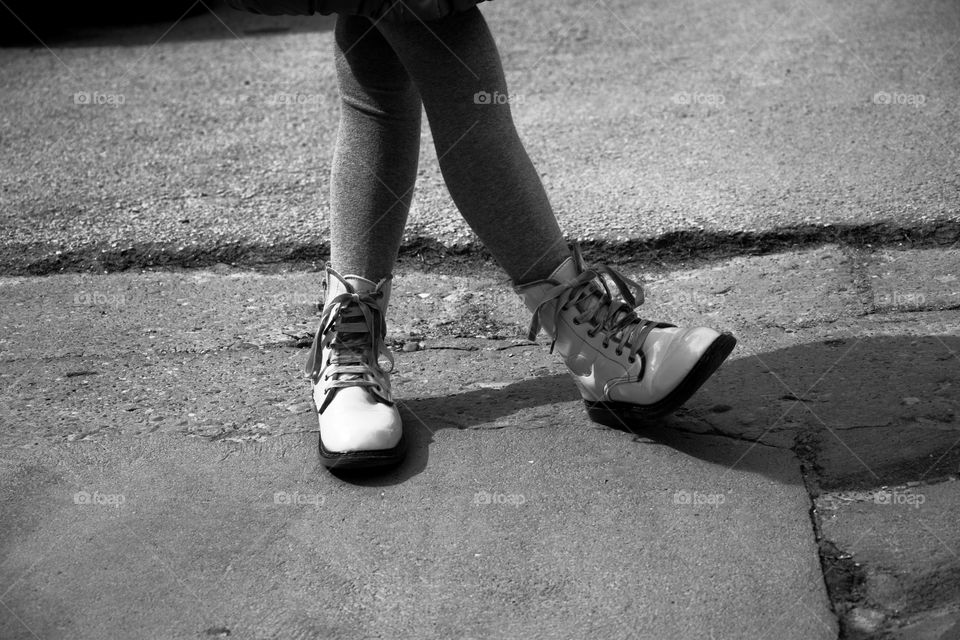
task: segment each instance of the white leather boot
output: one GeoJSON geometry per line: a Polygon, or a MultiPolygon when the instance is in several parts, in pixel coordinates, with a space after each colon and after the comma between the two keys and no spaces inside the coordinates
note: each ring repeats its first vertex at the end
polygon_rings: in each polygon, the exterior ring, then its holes
{"type": "Polygon", "coordinates": [[[390,298],[390,277],[376,283],[357,276],[343,276],[327,267],[327,292],[320,324],[304,370],[313,385],[313,398],[318,414],[320,433],[320,458],[326,466],[340,468],[365,468],[392,465],[402,460],[405,450],[401,419],[392,397],[388,372],[380,367],[379,360],[382,355],[393,365],[393,356],[384,343],[386,331],[385,311],[390,298]]]}
{"type": "Polygon", "coordinates": [[[533,316],[529,337],[533,341],[541,327],[553,338],[552,348],[561,354],[581,393],[591,419],[610,426],[627,427],[632,422],[659,417],[678,409],[714,373],[736,344],[734,336],[705,327],[685,329],[666,323],[640,319],[634,309],[644,301],[641,287],[607,266],[587,270],[578,247],[574,246],[574,255],[563,262],[548,279],[515,287],[533,316]],[[618,297],[613,297],[604,274],[616,285],[618,297]],[[634,297],[631,288],[639,293],[639,301],[634,297]]]}

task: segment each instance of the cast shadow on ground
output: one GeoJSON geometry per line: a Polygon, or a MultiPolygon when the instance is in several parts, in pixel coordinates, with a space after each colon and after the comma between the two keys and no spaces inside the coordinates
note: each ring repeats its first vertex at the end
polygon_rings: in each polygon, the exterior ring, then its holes
{"type": "Polygon", "coordinates": [[[159,42],[182,42],[212,40],[251,39],[288,34],[332,31],[336,16],[265,16],[235,10],[227,6],[223,0],[205,1],[183,0],[155,3],[130,3],[117,0],[88,4],[60,2],[52,5],[37,3],[33,0],[8,0],[0,9],[0,47],[110,47],[114,46],[151,47],[159,42]]]}
{"type": "MultiPolygon", "coordinates": [[[[960,337],[931,335],[912,337],[881,336],[819,341],[752,355],[744,345],[679,413],[653,423],[620,425],[621,430],[636,434],[632,441],[647,443],[654,441],[709,462],[751,470],[745,449],[770,446],[794,451],[825,488],[872,487],[945,476],[960,469],[960,432],[954,420],[960,411],[960,337]],[[715,447],[717,435],[727,437],[742,446],[715,447]]],[[[380,476],[344,477],[363,485],[391,485],[403,482],[427,469],[432,433],[440,429],[475,429],[500,421],[532,407],[547,407],[579,401],[579,394],[566,374],[524,380],[500,389],[474,389],[443,396],[404,399],[401,404],[409,446],[408,459],[398,468],[380,476]]],[[[603,428],[589,421],[583,412],[582,428],[603,428]]]]}

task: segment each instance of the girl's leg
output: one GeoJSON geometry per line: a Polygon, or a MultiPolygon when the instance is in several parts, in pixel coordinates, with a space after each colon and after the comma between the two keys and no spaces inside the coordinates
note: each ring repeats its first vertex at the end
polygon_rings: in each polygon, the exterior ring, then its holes
{"type": "Polygon", "coordinates": [[[383,344],[392,273],[405,225],[415,181],[419,151],[421,103],[412,82],[390,46],[367,18],[341,16],[337,20],[335,61],[341,98],[341,113],[331,179],[331,264],[327,273],[327,293],[320,326],[306,364],[306,372],[313,384],[313,397],[319,420],[321,461],[330,468],[367,468],[394,464],[403,458],[404,446],[401,417],[392,399],[389,375],[379,365],[380,356],[390,357],[383,344]]]}
{"type": "Polygon", "coordinates": [[[340,119],[331,175],[331,263],[340,273],[358,275],[376,282],[392,272],[402,238],[415,183],[419,153],[421,118],[421,103],[415,87],[394,51],[368,18],[341,15],[337,21],[335,35],[335,62],[341,99],[340,119]]]}
{"type": "Polygon", "coordinates": [[[553,339],[553,347],[565,358],[594,421],[623,426],[660,416],[681,406],[720,365],[736,344],[733,336],[704,327],[682,329],[666,323],[643,320],[634,311],[638,286],[608,267],[589,271],[577,252],[571,258],[538,177],[517,136],[507,103],[493,98],[507,95],[499,55],[479,10],[475,9],[430,24],[377,24],[418,87],[433,131],[443,174],[456,204],[472,227],[510,275],[534,317],[530,335],[532,340],[541,326],[553,339]],[[598,274],[605,273],[618,291],[616,297],[598,274]]]}
{"type": "Polygon", "coordinates": [[[570,253],[539,177],[526,152],[514,126],[507,98],[507,87],[498,51],[480,10],[474,8],[434,22],[391,23],[381,20],[376,26],[396,53],[419,90],[429,120],[442,173],[453,200],[468,223],[517,285],[547,277],[570,253]]]}

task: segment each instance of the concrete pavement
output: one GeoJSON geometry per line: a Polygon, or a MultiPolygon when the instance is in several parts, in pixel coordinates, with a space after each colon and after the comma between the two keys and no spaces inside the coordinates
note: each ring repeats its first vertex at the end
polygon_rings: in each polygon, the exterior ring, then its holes
{"type": "MultiPolygon", "coordinates": [[[[208,637],[222,633],[241,638],[574,638],[604,634],[613,637],[751,637],[832,638],[835,633],[808,519],[809,500],[790,453],[760,451],[715,437],[669,436],[681,451],[647,438],[587,427],[575,402],[550,404],[549,415],[534,406],[505,418],[520,423],[477,421],[465,430],[449,429],[438,417],[449,408],[423,398],[406,406],[415,452],[401,473],[369,482],[343,482],[316,468],[316,436],[282,436],[261,444],[233,445],[164,435],[57,446],[27,460],[4,484],[14,498],[5,538],[3,638],[208,637]],[[91,495],[90,504],[74,504],[79,491],[91,495]],[[418,416],[436,429],[433,434],[418,424],[418,416]],[[739,471],[728,466],[744,456],[739,471]],[[700,451],[711,463],[688,455],[700,451]]],[[[510,402],[512,388],[488,395],[491,401],[510,402]]]]}
{"type": "Polygon", "coordinates": [[[658,424],[613,431],[587,422],[573,386],[546,347],[522,340],[527,317],[496,271],[479,269],[468,276],[428,274],[400,265],[389,336],[398,352],[396,383],[412,445],[409,461],[387,476],[359,480],[332,476],[317,465],[312,417],[300,372],[304,351],[295,344],[315,321],[309,303],[317,294],[318,273],[257,274],[231,270],[3,278],[4,371],[2,637],[208,637],[554,637],[838,637],[862,637],[883,630],[908,638],[947,638],[958,621],[953,553],[960,547],[950,516],[958,507],[955,379],[960,372],[955,251],[861,252],[830,246],[814,250],[647,272],[648,314],[685,323],[704,322],[732,329],[742,341],[733,358],[682,411],[658,424]],[[913,553],[905,556],[893,539],[910,540],[913,553]]]}
{"type": "Polygon", "coordinates": [[[523,341],[528,316],[457,216],[443,186],[428,136],[394,300],[390,340],[399,353],[395,382],[413,446],[409,460],[392,475],[363,480],[334,477],[317,466],[311,410],[300,373],[320,277],[310,266],[327,251],[326,192],[336,104],[329,51],[331,21],[247,17],[222,9],[177,24],[71,31],[36,46],[0,49],[0,230],[0,422],[0,638],[200,637],[744,637],[952,639],[960,635],[958,394],[960,274],[957,162],[957,6],[946,3],[779,4],[760,0],[735,7],[644,3],[486,3],[484,10],[502,48],[519,124],[567,232],[597,257],[620,260],[627,275],[645,277],[650,317],[731,328],[742,341],[733,357],[684,410],[658,424],[615,431],[589,423],[561,366],[539,345],[523,341]],[[192,271],[137,271],[144,265],[204,266],[192,271]],[[271,273],[244,270],[265,261],[271,273]]]}

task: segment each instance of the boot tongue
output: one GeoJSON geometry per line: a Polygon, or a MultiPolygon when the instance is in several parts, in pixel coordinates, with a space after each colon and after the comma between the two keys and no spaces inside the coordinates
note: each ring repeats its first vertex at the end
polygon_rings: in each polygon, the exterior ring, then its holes
{"type": "Polygon", "coordinates": [[[607,327],[613,327],[629,318],[636,319],[636,315],[634,311],[627,303],[613,299],[611,295],[606,292],[601,284],[592,280],[588,285],[589,296],[576,305],[581,312],[589,310],[602,310],[601,314],[606,320],[602,323],[607,327]]]}
{"type": "Polygon", "coordinates": [[[334,366],[336,379],[346,381],[365,381],[365,374],[357,370],[372,366],[377,368],[381,354],[393,364],[392,356],[383,344],[384,321],[382,312],[386,307],[390,291],[390,275],[377,283],[355,275],[342,276],[328,266],[325,284],[326,293],[321,316],[321,322],[305,365],[305,376],[316,382],[328,365],[334,366]]]}
{"type": "MultiPolygon", "coordinates": [[[[342,303],[336,323],[337,337],[330,346],[334,350],[336,362],[343,364],[358,364],[362,362],[371,345],[370,336],[371,327],[367,326],[363,312],[355,301],[342,303]]],[[[374,282],[356,275],[344,275],[343,280],[358,294],[377,292],[378,285],[374,282]]],[[[328,274],[327,300],[331,300],[340,295],[349,291],[339,279],[328,274]]],[[[342,380],[356,380],[364,378],[361,374],[343,373],[338,378],[342,380]]],[[[384,298],[382,307],[386,306],[387,291],[380,290],[384,298]]],[[[369,354],[376,358],[376,354],[369,354]]]]}
{"type": "MultiPolygon", "coordinates": [[[[340,313],[336,326],[337,336],[330,346],[334,353],[334,361],[338,364],[360,364],[366,358],[375,356],[367,353],[371,348],[370,331],[362,312],[355,303],[347,303],[341,308],[340,313]]],[[[362,374],[350,373],[344,373],[337,376],[341,380],[358,380],[363,378],[362,374]]]]}

